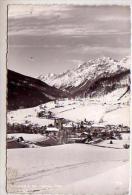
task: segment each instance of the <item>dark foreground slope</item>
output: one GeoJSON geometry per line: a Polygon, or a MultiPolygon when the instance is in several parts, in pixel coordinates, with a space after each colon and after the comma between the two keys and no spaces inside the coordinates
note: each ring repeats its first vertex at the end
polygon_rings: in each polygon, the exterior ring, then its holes
{"type": "Polygon", "coordinates": [[[15,71],[8,70],[7,79],[8,77],[8,94],[7,92],[8,108],[9,110],[13,110],[21,108],[27,108],[39,105],[40,104],[45,103],[49,101],[53,100],[57,98],[64,97],[65,93],[60,90],[50,86],[47,84],[37,79],[14,72],[15,71]]]}

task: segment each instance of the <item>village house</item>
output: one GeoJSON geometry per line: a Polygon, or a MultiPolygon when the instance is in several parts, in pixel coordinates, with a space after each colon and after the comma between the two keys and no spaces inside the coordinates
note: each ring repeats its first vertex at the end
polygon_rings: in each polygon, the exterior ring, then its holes
{"type": "Polygon", "coordinates": [[[59,130],[58,128],[54,127],[47,127],[45,131],[46,133],[46,135],[50,136],[48,135],[58,136],[59,130]]]}
{"type": "Polygon", "coordinates": [[[37,116],[40,118],[44,118],[49,119],[53,118],[53,113],[51,111],[47,112],[44,110],[43,110],[39,112],[38,111],[37,116]]]}

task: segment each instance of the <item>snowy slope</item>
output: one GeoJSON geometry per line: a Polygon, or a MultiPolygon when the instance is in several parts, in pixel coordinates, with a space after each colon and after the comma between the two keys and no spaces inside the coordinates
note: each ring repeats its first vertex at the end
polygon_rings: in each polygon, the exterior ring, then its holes
{"type": "Polygon", "coordinates": [[[54,124],[54,119],[50,119],[42,118],[37,117],[37,113],[41,111],[45,106],[46,112],[50,111],[57,117],[62,117],[69,120],[76,122],[79,122],[85,119],[89,121],[94,121],[92,122],[98,123],[103,116],[103,121],[107,124],[112,124],[117,125],[122,124],[128,126],[130,126],[130,117],[129,98],[130,98],[127,93],[121,100],[117,100],[124,92],[124,90],[120,89],[122,90],[117,89],[112,93],[108,94],[102,98],[96,98],[90,99],[92,98],[77,99],[67,100],[69,99],[59,100],[55,103],[56,102],[49,102],[40,106],[34,107],[33,108],[21,109],[14,111],[10,111],[7,115],[7,120],[8,124],[12,125],[15,124],[31,125],[41,127],[45,125],[54,124]]]}
{"type": "Polygon", "coordinates": [[[37,114],[40,110],[40,106],[38,106],[36,107],[23,109],[19,109],[14,111],[10,111],[7,116],[7,122],[12,125],[13,124],[20,124],[27,125],[31,124],[35,126],[39,126],[39,127],[47,125],[48,126],[50,124],[54,124],[54,120],[43,118],[44,119],[37,117],[37,114]]]}
{"type": "Polygon", "coordinates": [[[68,185],[64,187],[63,192],[63,193],[67,194],[71,192],[72,192],[72,195],[79,195],[81,194],[86,195],[90,194],[95,195],[115,195],[128,194],[129,190],[129,165],[128,163],[115,168],[114,168],[101,174],[95,176],[91,178],[88,178],[84,180],[77,182],[71,184],[73,185],[68,185]]]}
{"type": "Polygon", "coordinates": [[[126,57],[121,60],[120,61],[121,66],[126,67],[124,68],[130,69],[131,67],[131,60],[130,56],[128,56],[126,57]]]}
{"type": "Polygon", "coordinates": [[[88,105],[81,105],[70,110],[67,110],[63,112],[58,113],[57,116],[58,117],[63,117],[63,118],[71,120],[75,122],[79,122],[85,119],[86,119],[89,121],[94,121],[94,123],[98,123],[103,116],[103,120],[106,124],[117,125],[122,124],[128,126],[130,126],[129,109],[129,107],[127,106],[119,108],[118,107],[118,106],[114,108],[110,105],[106,107],[102,106],[104,105],[96,104],[90,104],[88,105]]]}
{"type": "Polygon", "coordinates": [[[26,192],[44,194],[71,194],[98,195],[106,195],[121,194],[125,194],[128,190],[128,161],[129,151],[124,149],[113,149],[103,148],[95,146],[91,146],[86,144],[66,144],[68,145],[53,146],[51,147],[27,149],[11,149],[7,151],[7,160],[8,182],[8,191],[12,192],[26,192]],[[11,174],[13,170],[15,175],[11,174]]]}

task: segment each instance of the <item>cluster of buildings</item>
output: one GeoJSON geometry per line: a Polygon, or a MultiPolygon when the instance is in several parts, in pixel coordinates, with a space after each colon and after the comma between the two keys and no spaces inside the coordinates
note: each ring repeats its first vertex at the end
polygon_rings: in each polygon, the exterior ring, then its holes
{"type": "Polygon", "coordinates": [[[96,124],[92,121],[87,121],[86,119],[77,123],[73,122],[74,121],[69,121],[63,118],[59,118],[55,117],[51,111],[45,112],[45,110],[41,110],[37,115],[37,117],[42,118],[51,119],[55,122],[54,123],[47,126],[41,126],[41,127],[30,124],[15,124],[11,125],[9,124],[7,125],[8,133],[24,133],[37,134],[41,134],[46,136],[46,139],[42,142],[41,142],[37,144],[41,146],[54,145],[58,144],[79,142],[84,143],[97,142],[108,139],[122,139],[121,133],[128,133],[130,132],[130,128],[126,126],[122,125],[112,125],[101,123],[96,124]]]}

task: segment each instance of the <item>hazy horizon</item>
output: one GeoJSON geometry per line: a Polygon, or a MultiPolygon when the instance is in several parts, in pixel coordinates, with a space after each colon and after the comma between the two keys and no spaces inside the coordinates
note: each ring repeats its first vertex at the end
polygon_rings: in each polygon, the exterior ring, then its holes
{"type": "Polygon", "coordinates": [[[80,64],[92,58],[96,58],[104,56],[119,59],[130,55],[130,6],[92,6],[58,5],[43,5],[39,6],[23,5],[9,5],[8,34],[8,68],[15,71],[26,75],[35,77],[40,75],[40,74],[57,73],[63,72],[80,64]]]}

